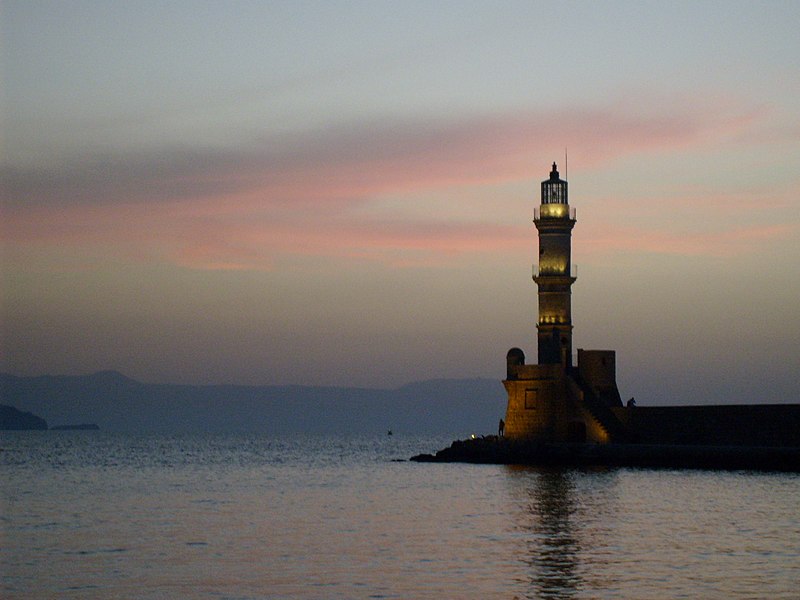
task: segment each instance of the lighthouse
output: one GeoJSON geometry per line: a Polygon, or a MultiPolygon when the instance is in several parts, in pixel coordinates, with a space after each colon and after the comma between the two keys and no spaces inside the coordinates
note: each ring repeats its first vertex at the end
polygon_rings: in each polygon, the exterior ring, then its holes
{"type": "Polygon", "coordinates": [[[573,364],[571,297],[572,287],[576,280],[576,270],[571,259],[571,235],[576,222],[575,209],[569,206],[567,181],[561,179],[554,162],[548,179],[541,182],[541,202],[534,210],[534,222],[538,235],[538,262],[533,269],[533,278],[538,290],[538,318],[536,323],[538,359],[537,364],[526,364],[524,351],[516,346],[506,354],[507,374],[503,383],[508,394],[504,433],[507,438],[551,442],[594,442],[601,443],[624,440],[627,436],[626,429],[611,409],[622,405],[616,383],[615,354],[612,350],[577,350],[577,364],[573,364]]]}
{"type": "Polygon", "coordinates": [[[541,204],[535,212],[534,221],[539,237],[538,268],[534,267],[534,280],[538,287],[538,364],[559,364],[565,367],[572,367],[571,285],[576,281],[571,262],[571,232],[576,222],[575,211],[568,203],[568,183],[560,178],[555,161],[548,179],[541,183],[541,204]]]}

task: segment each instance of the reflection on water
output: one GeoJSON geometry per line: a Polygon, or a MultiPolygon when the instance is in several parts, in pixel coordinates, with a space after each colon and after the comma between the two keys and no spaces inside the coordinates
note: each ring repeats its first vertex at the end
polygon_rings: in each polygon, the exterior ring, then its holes
{"type": "Polygon", "coordinates": [[[800,522],[797,509],[800,476],[738,472],[699,472],[631,470],[551,470],[511,467],[505,469],[509,515],[515,538],[515,598],[616,598],[657,599],[666,597],[707,598],[798,598],[795,582],[800,581],[800,522]]]}
{"type": "Polygon", "coordinates": [[[611,532],[602,532],[602,524],[609,504],[614,498],[612,482],[614,472],[593,472],[594,483],[591,489],[582,488],[577,482],[580,472],[560,469],[542,469],[512,466],[507,468],[512,492],[520,511],[516,526],[525,536],[525,554],[520,560],[529,567],[529,598],[567,598],[576,596],[585,585],[584,576],[587,559],[581,555],[586,546],[594,556],[598,548],[609,543],[608,536],[611,532]]]}
{"type": "Polygon", "coordinates": [[[571,519],[575,510],[574,493],[574,485],[568,474],[562,471],[547,471],[539,474],[531,495],[533,500],[530,507],[533,518],[530,524],[534,539],[528,543],[530,554],[530,563],[533,568],[534,574],[532,581],[540,597],[568,596],[577,589],[579,580],[576,569],[580,547],[571,519]]]}

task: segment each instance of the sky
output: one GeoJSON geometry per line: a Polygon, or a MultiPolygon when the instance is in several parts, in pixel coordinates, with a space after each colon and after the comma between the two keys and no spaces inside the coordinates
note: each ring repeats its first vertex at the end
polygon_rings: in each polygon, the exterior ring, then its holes
{"type": "Polygon", "coordinates": [[[553,160],[570,183],[570,204],[578,210],[572,252],[579,274],[572,295],[575,349],[615,349],[620,392],[641,404],[796,402],[800,400],[800,60],[800,2],[652,2],[308,1],[152,2],[3,0],[0,11],[0,162],[2,205],[2,327],[0,370],[19,375],[78,374],[113,368],[143,382],[330,385],[384,388],[432,378],[504,378],[506,350],[519,345],[535,363],[537,302],[530,271],[538,253],[533,211],[553,160]]]}

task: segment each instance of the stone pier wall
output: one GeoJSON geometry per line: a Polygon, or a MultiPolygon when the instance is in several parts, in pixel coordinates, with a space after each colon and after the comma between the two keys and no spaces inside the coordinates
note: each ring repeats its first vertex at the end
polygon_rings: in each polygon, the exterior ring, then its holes
{"type": "Polygon", "coordinates": [[[773,405],[730,405],[651,407],[644,406],[611,408],[612,410],[634,435],[634,441],[645,444],[762,446],[800,447],[800,405],[796,404],[773,405]]]}

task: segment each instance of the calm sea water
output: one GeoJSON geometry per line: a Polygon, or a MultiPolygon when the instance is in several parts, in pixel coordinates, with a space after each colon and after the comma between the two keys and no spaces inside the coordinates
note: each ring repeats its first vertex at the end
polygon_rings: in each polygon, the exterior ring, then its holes
{"type": "Polygon", "coordinates": [[[7,432],[0,434],[2,489],[0,532],[1,597],[20,598],[482,598],[800,598],[800,477],[796,474],[654,470],[548,470],[515,467],[393,462],[448,445],[450,438],[271,438],[252,436],[128,436],[97,432],[7,432]]]}

